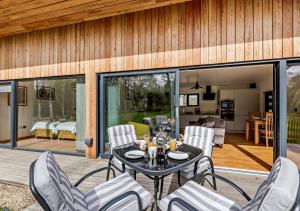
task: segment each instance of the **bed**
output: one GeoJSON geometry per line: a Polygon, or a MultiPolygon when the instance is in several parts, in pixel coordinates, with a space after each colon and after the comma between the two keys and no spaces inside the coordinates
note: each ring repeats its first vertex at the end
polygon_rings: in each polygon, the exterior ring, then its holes
{"type": "Polygon", "coordinates": [[[76,122],[72,121],[68,121],[70,122],[64,122],[59,124],[55,127],[54,132],[56,134],[58,134],[58,140],[63,140],[61,139],[68,140],[72,140],[76,141],[76,122]]]}
{"type": "Polygon", "coordinates": [[[35,138],[48,138],[53,139],[54,137],[54,129],[57,128],[55,127],[61,123],[61,122],[42,121],[41,121],[36,121],[31,129],[31,132],[33,132],[35,136],[35,138]]]}

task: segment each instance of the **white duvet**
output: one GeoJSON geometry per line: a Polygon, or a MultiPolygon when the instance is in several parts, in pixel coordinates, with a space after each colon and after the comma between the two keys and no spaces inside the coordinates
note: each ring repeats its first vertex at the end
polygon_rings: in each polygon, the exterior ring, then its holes
{"type": "Polygon", "coordinates": [[[58,133],[60,130],[64,130],[70,132],[74,134],[76,134],[76,122],[65,122],[58,124],[55,128],[53,132],[55,133],[53,134],[58,134],[58,133]]]}
{"type": "Polygon", "coordinates": [[[53,133],[55,130],[55,128],[62,122],[54,122],[42,121],[38,121],[40,122],[36,122],[31,129],[31,132],[33,132],[37,129],[50,129],[53,133]]]}

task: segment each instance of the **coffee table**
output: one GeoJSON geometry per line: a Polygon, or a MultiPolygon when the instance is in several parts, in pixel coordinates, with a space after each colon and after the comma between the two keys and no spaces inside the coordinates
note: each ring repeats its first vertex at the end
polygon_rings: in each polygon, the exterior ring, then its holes
{"type": "Polygon", "coordinates": [[[114,157],[118,159],[118,160],[122,162],[122,172],[125,172],[125,165],[131,168],[137,172],[141,173],[148,177],[154,181],[154,210],[157,210],[158,208],[157,200],[158,196],[159,181],[161,180],[161,185],[160,196],[162,192],[163,182],[163,178],[169,175],[177,172],[189,166],[194,164],[194,177],[196,176],[198,164],[199,161],[203,155],[203,151],[200,149],[186,144],[182,144],[176,151],[185,152],[189,154],[189,158],[182,160],[177,160],[169,158],[167,155],[162,160],[154,159],[150,159],[146,154],[144,157],[136,159],[131,159],[126,157],[125,153],[132,150],[139,150],[138,146],[134,143],[120,146],[114,148],[112,152],[114,157]]]}

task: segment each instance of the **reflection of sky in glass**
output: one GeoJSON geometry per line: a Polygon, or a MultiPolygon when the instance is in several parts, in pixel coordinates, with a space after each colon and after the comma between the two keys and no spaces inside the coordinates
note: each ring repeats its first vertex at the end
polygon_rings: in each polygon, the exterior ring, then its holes
{"type": "Polygon", "coordinates": [[[142,76],[144,75],[138,76],[133,76],[127,77],[127,79],[130,83],[130,84],[138,86],[145,88],[163,88],[170,82],[174,81],[174,74],[157,74],[153,75],[148,75],[142,76]]]}

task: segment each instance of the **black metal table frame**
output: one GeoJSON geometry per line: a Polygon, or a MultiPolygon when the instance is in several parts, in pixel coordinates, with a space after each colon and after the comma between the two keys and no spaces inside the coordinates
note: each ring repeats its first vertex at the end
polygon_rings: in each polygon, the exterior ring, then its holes
{"type": "Polygon", "coordinates": [[[152,206],[152,210],[154,205],[154,210],[158,210],[158,205],[157,201],[158,197],[159,182],[161,179],[161,184],[160,197],[158,198],[161,198],[164,177],[165,177],[171,174],[180,172],[180,170],[193,164],[194,162],[194,169],[193,173],[194,173],[192,180],[193,179],[197,176],[197,172],[198,164],[200,160],[203,156],[203,151],[196,157],[186,162],[172,168],[164,170],[159,171],[149,170],[145,170],[145,169],[135,165],[128,161],[124,159],[112,150],[113,154],[118,160],[122,162],[122,173],[124,173],[126,169],[125,165],[126,166],[129,166],[131,168],[136,172],[142,173],[143,174],[154,181],[154,202],[152,206]]]}

